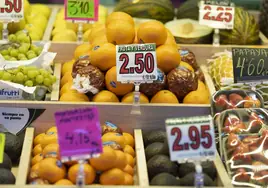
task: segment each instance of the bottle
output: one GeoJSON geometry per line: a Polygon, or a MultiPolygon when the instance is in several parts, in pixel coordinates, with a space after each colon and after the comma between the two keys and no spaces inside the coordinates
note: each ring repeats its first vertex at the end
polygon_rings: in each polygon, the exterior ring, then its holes
{"type": "Polygon", "coordinates": [[[200,164],[197,164],[195,168],[196,169],[195,178],[195,182],[194,184],[196,188],[202,188],[204,185],[204,176],[202,172],[202,168],[200,164]]]}

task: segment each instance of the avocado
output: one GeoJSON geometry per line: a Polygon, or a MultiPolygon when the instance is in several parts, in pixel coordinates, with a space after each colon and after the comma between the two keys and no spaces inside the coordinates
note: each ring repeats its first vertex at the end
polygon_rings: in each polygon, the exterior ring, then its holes
{"type": "Polygon", "coordinates": [[[151,144],[146,147],[145,152],[146,159],[147,161],[152,157],[158,154],[169,155],[169,151],[167,150],[166,149],[164,143],[159,142],[155,142],[151,144]]]}
{"type": "Polygon", "coordinates": [[[3,163],[0,163],[0,168],[4,168],[10,170],[11,170],[12,167],[12,163],[10,158],[9,157],[6,153],[4,153],[3,158],[3,163]]]}
{"type": "Polygon", "coordinates": [[[150,179],[151,179],[158,174],[162,173],[164,172],[169,173],[175,176],[177,175],[177,169],[178,167],[176,163],[172,162],[168,156],[164,155],[160,154],[162,155],[156,155],[151,158],[147,163],[148,174],[150,179]]]}
{"type": "Polygon", "coordinates": [[[161,142],[163,143],[166,138],[166,132],[161,130],[155,130],[157,131],[152,131],[144,135],[144,144],[146,148],[149,144],[156,142],[161,142]]]}
{"type": "Polygon", "coordinates": [[[174,176],[168,173],[161,173],[157,175],[151,180],[150,185],[155,185],[170,186],[179,186],[180,184],[179,179],[178,179],[174,176]]]}
{"type": "Polygon", "coordinates": [[[20,157],[23,143],[21,141],[19,137],[11,133],[7,132],[5,132],[5,150],[4,148],[5,153],[9,156],[12,162],[17,163],[20,157]]]}
{"type": "Polygon", "coordinates": [[[7,169],[3,168],[0,168],[0,184],[15,184],[15,177],[11,171],[7,169]]]}
{"type": "MultiPolygon", "coordinates": [[[[207,174],[211,179],[215,179],[217,175],[217,172],[215,167],[213,161],[205,161],[201,163],[203,173],[207,174]]],[[[178,173],[179,177],[181,178],[188,174],[192,172],[195,172],[195,164],[193,163],[182,163],[184,164],[180,164],[180,167],[178,173]]]]}
{"type": "MultiPolygon", "coordinates": [[[[182,178],[180,180],[180,185],[183,186],[194,186],[195,182],[195,172],[191,172],[193,173],[190,173],[186,175],[182,178]]],[[[214,182],[213,181],[208,175],[204,173],[204,186],[215,186],[214,182]]]]}

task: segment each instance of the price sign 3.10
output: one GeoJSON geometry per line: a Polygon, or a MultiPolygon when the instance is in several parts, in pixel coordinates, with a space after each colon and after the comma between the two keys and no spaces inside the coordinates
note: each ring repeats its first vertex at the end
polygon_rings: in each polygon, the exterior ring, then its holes
{"type": "Polygon", "coordinates": [[[14,21],[22,19],[24,16],[24,4],[23,0],[0,0],[0,20],[10,20],[14,21]]]}
{"type": "Polygon", "coordinates": [[[65,18],[66,20],[89,21],[97,21],[98,19],[98,12],[99,0],[65,0],[65,4],[64,2],[65,8],[65,18]]]}
{"type": "Polygon", "coordinates": [[[218,29],[233,29],[234,21],[235,11],[234,7],[230,6],[224,6],[214,5],[204,4],[204,2],[203,1],[200,5],[199,12],[199,23],[202,25],[206,25],[213,28],[218,29]]]}
{"type": "Polygon", "coordinates": [[[174,119],[170,119],[166,120],[166,128],[168,139],[170,153],[170,157],[172,161],[182,161],[184,162],[193,160],[193,161],[202,159],[206,160],[208,159],[213,160],[216,154],[215,140],[215,136],[214,129],[211,116],[205,116],[203,117],[190,118],[174,119]]]}
{"type": "Polygon", "coordinates": [[[116,52],[117,74],[117,81],[122,82],[151,82],[155,80],[157,80],[157,71],[156,54],[155,49],[156,51],[156,45],[154,44],[134,44],[130,45],[117,45],[116,48],[116,52]]]}

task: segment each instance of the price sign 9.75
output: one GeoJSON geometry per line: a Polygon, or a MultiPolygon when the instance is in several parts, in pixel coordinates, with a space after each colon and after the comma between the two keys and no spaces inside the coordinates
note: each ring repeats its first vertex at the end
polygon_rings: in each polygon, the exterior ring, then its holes
{"type": "Polygon", "coordinates": [[[122,82],[148,82],[152,81],[157,80],[157,71],[156,54],[155,49],[156,51],[156,45],[154,44],[133,44],[129,45],[117,45],[116,48],[116,52],[117,74],[117,81],[122,82]]]}
{"type": "Polygon", "coordinates": [[[214,129],[213,125],[210,120],[198,123],[189,123],[191,122],[176,125],[167,123],[166,129],[168,137],[169,146],[170,152],[170,156],[172,161],[185,160],[194,160],[196,159],[200,160],[200,158],[209,159],[214,158],[216,150],[214,137],[215,137],[214,129]]]}
{"type": "Polygon", "coordinates": [[[0,0],[0,20],[19,20],[23,18],[24,16],[24,9],[23,0],[0,0]]]}

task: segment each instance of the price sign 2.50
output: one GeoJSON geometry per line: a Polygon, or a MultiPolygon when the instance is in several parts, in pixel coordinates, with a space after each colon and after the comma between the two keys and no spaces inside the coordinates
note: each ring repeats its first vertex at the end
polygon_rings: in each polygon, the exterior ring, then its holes
{"type": "Polygon", "coordinates": [[[24,12],[23,5],[23,0],[0,0],[0,20],[15,20],[22,19],[23,17],[24,12]]]}

